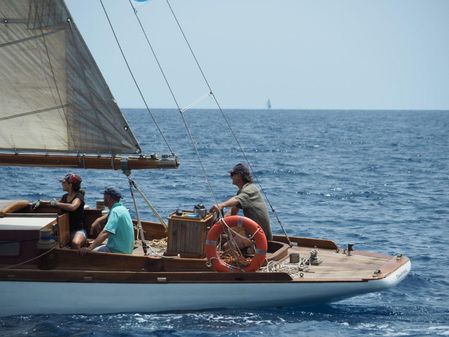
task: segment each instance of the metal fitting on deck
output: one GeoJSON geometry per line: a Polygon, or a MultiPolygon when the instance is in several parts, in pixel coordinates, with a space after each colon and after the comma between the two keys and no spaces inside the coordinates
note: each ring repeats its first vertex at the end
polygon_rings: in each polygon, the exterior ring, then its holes
{"type": "Polygon", "coordinates": [[[300,259],[300,254],[298,253],[292,253],[289,255],[290,263],[299,263],[300,259]]]}
{"type": "Polygon", "coordinates": [[[351,252],[355,249],[353,249],[354,244],[352,243],[348,243],[347,246],[347,255],[350,256],[351,256],[351,252]]]}

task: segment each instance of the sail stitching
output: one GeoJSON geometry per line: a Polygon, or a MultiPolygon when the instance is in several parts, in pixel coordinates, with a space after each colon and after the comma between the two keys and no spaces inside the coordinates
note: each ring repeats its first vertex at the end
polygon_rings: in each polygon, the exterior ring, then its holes
{"type": "MultiPolygon", "coordinates": [[[[109,139],[124,139],[123,131],[126,131],[127,139],[134,147],[133,153],[141,153],[142,151],[138,142],[131,129],[129,128],[128,123],[117,105],[107,84],[102,76],[99,68],[81,36],[74,22],[68,16],[67,21],[71,30],[72,36],[78,47],[77,51],[81,59],[80,61],[87,64],[91,63],[92,69],[86,68],[95,75],[98,72],[98,77],[101,83],[102,90],[106,90],[105,94],[110,98],[104,99],[100,92],[93,86],[91,81],[87,81],[88,74],[83,73],[83,77],[87,80],[83,81],[83,82],[93,100],[89,100],[86,95],[81,92],[77,86],[71,86],[71,89],[81,97],[95,109],[95,112],[100,112],[103,118],[103,123],[106,123],[117,133],[118,137],[112,137],[109,139]],[[115,114],[120,114],[120,123],[117,123],[117,119],[112,119],[105,113],[112,110],[115,114]]],[[[123,143],[115,143],[110,140],[110,144],[114,144],[119,147],[123,146],[123,143]]],[[[110,152],[114,155],[114,150],[110,152]]]]}
{"type": "Polygon", "coordinates": [[[65,27],[58,27],[57,29],[53,30],[50,32],[43,32],[40,34],[34,35],[26,38],[13,41],[6,42],[2,44],[0,44],[0,48],[6,47],[7,46],[18,44],[29,41],[36,40],[37,40],[44,37],[45,36],[51,35],[58,32],[65,29],[63,28],[65,27]]]}
{"type": "MultiPolygon", "coordinates": [[[[58,85],[56,76],[51,59],[49,50],[47,44],[43,29],[41,25],[39,25],[39,29],[40,29],[43,36],[42,35],[42,40],[45,51],[50,69],[54,83],[57,93],[60,104],[62,106],[64,106],[59,86],[58,85]]],[[[60,110],[63,112],[59,115],[66,121],[67,133],[71,138],[72,144],[76,144],[73,138],[73,136],[70,132],[67,117],[66,111],[64,107],[60,110]]],[[[42,6],[42,12],[40,18],[37,12],[37,8],[36,11],[36,16],[35,25],[38,20],[40,24],[42,21],[43,23],[44,11],[44,6],[42,6]]]]}
{"type": "Polygon", "coordinates": [[[36,110],[18,114],[13,115],[0,118],[0,121],[8,120],[18,118],[24,117],[26,116],[38,114],[46,112],[53,110],[60,109],[67,107],[67,105],[57,105],[59,106],[55,106],[43,109],[36,110]]]}
{"type": "Polygon", "coordinates": [[[40,152],[58,151],[73,153],[94,153],[98,155],[113,152],[117,154],[133,154],[140,153],[139,145],[114,99],[100,71],[74,23],[73,27],[74,41],[67,25],[71,20],[70,13],[62,0],[5,0],[5,4],[1,5],[0,20],[0,71],[4,78],[0,122],[1,133],[0,138],[1,148],[16,150],[28,149],[40,152]],[[18,131],[13,130],[18,126],[18,131]]]}
{"type": "MultiPolygon", "coordinates": [[[[96,108],[92,110],[94,110],[97,123],[96,124],[100,130],[101,133],[108,144],[110,153],[113,154],[112,145],[111,139],[110,139],[102,126],[101,121],[99,117],[99,112],[96,108]]],[[[84,83],[88,89],[88,94],[92,101],[92,96],[97,96],[95,91],[91,89],[91,86],[89,82],[86,77],[86,74],[83,67],[84,63],[85,62],[81,62],[81,70],[82,78],[84,83]]],[[[80,51],[80,47],[76,38],[70,20],[69,22],[69,27],[72,39],[76,45],[75,49],[79,59],[83,59],[80,51]]],[[[71,89],[78,93],[75,87],[71,89]]],[[[78,94],[83,97],[82,93],[80,91],[78,94]]],[[[111,124],[108,118],[104,119],[111,124]]],[[[85,101],[90,101],[87,97],[85,101]]],[[[101,100],[98,101],[102,102],[101,100]]],[[[114,127],[116,126],[112,125],[114,127]]]]}

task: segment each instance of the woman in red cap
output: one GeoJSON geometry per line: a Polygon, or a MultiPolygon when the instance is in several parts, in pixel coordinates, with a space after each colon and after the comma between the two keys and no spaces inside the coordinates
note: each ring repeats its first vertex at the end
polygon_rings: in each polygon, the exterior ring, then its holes
{"type": "Polygon", "coordinates": [[[71,245],[72,249],[80,249],[84,244],[86,240],[86,232],[84,226],[84,208],[85,204],[84,199],[84,191],[80,189],[82,180],[80,176],[72,173],[68,173],[59,181],[61,182],[63,191],[67,192],[62,197],[60,201],[52,200],[50,203],[51,206],[55,206],[62,210],[62,213],[69,213],[69,219],[71,239],[71,245]]]}

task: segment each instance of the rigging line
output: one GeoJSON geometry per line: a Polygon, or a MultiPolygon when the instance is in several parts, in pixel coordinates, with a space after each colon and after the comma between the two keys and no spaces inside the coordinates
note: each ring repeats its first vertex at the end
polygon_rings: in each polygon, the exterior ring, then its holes
{"type": "Polygon", "coordinates": [[[213,92],[211,87],[199,62],[195,54],[179,21],[171,5],[169,0],[165,0],[179,29],[190,51],[205,82],[209,89],[211,95],[223,117],[230,131],[246,161],[254,177],[257,184],[261,190],[274,215],[275,215],[276,219],[283,231],[290,245],[291,243],[282,223],[276,211],[272,205],[266,193],[256,175],[244,150],[227,117],[213,92]]]}
{"type": "Polygon", "coordinates": [[[168,226],[167,225],[161,216],[157,211],[155,207],[154,207],[141,189],[137,186],[136,182],[129,177],[128,179],[131,181],[132,185],[133,188],[138,192],[139,192],[142,197],[152,211],[154,215],[158,218],[161,225],[163,225],[167,230],[168,226]]]}
{"type": "Polygon", "coordinates": [[[207,173],[206,169],[202,160],[196,143],[194,139],[191,131],[183,113],[180,110],[181,117],[193,147],[195,151],[202,170],[207,184],[210,192],[215,204],[218,204],[218,200],[215,194],[208,176],[207,173]]]}
{"type": "Polygon", "coordinates": [[[172,155],[174,155],[174,153],[159,125],[156,120],[155,116],[151,111],[136,79],[127,59],[117,36],[114,28],[102,0],[99,0],[104,12],[108,22],[117,44],[126,65],[136,87],[146,108],[162,137],[164,141],[172,155]]]}
{"type": "Polygon", "coordinates": [[[204,80],[209,90],[210,94],[215,102],[225,121],[233,137],[237,143],[247,163],[249,164],[249,161],[247,157],[239,140],[230,124],[229,120],[223,110],[215,95],[214,95],[213,91],[197,58],[195,53],[192,48],[188,39],[169,1],[170,0],[166,0],[166,2],[183,37],[189,49],[204,80]]]}
{"type": "Polygon", "coordinates": [[[141,242],[145,257],[147,255],[147,251],[148,247],[146,243],[144,235],[144,231],[143,231],[138,208],[136,200],[133,189],[133,182],[131,178],[130,177],[131,172],[129,170],[125,172],[124,172],[128,179],[129,187],[136,213],[137,220],[137,224],[138,236],[140,235],[141,242]]]}
{"type": "Polygon", "coordinates": [[[206,98],[209,96],[210,96],[210,92],[208,92],[187,106],[181,109],[182,114],[183,113],[189,110],[193,107],[201,102],[206,98]]]}
{"type": "Polygon", "coordinates": [[[178,109],[179,110],[180,110],[180,106],[178,102],[166,75],[159,60],[146,32],[141,21],[139,15],[138,17],[138,12],[134,5],[133,5],[131,0],[129,0],[130,5],[132,8],[138,22],[150,49],[161,73],[169,90],[174,101],[178,109]]]}
{"type": "MultiPolygon", "coordinates": [[[[210,94],[215,102],[225,121],[233,137],[237,143],[247,163],[249,164],[249,161],[243,148],[230,123],[229,120],[223,110],[216,97],[213,92],[213,91],[197,58],[195,52],[194,52],[180,23],[169,1],[170,0],[166,0],[166,2],[183,37],[190,51],[205,82],[209,90],[210,94]]],[[[253,171],[251,167],[249,168],[253,171]]]]}
{"type": "Polygon", "coordinates": [[[169,1],[170,0],[166,0],[166,2],[175,20],[188,47],[193,57],[202,76],[212,95],[212,90],[210,85],[196,56],[191,46],[177,17],[169,1]]]}
{"type": "MultiPolygon", "coordinates": [[[[182,110],[178,102],[166,75],[164,70],[154,49],[139,17],[136,9],[130,0],[129,1],[130,5],[133,10],[137,20],[148,44],[164,79],[169,90],[180,114],[183,122],[188,134],[190,141],[191,142],[199,162],[205,178],[210,193],[215,203],[219,203],[217,199],[208,176],[203,162],[200,155],[198,148],[194,139],[192,133],[186,120],[182,110]]],[[[209,88],[210,94],[211,94],[210,86],[209,88]]]]}

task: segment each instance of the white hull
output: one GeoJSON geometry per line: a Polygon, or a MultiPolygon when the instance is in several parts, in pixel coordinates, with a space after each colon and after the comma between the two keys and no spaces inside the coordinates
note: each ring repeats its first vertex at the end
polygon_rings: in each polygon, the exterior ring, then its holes
{"type": "Polygon", "coordinates": [[[396,270],[385,278],[363,282],[303,282],[267,283],[165,283],[153,284],[96,283],[58,282],[40,282],[4,281],[0,282],[0,316],[6,316],[24,314],[90,314],[136,312],[152,312],[211,309],[216,308],[241,308],[290,305],[309,305],[332,302],[358,295],[386,289],[394,286],[407,276],[412,264],[408,262],[396,270]]]}

